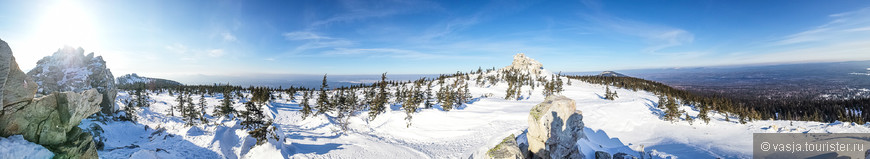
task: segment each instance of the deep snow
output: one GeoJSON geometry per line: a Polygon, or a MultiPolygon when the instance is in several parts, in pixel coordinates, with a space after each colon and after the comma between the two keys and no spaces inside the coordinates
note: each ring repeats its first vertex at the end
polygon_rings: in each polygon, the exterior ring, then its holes
{"type": "MultiPolygon", "coordinates": [[[[526,128],[529,109],[544,100],[539,87],[532,95],[521,100],[506,100],[502,98],[507,86],[503,83],[478,87],[474,85],[473,74],[470,83],[473,102],[450,111],[443,111],[437,107],[433,109],[421,109],[413,115],[412,126],[406,127],[405,115],[400,106],[391,106],[389,110],[372,121],[368,121],[368,112],[361,112],[351,118],[350,130],[344,133],[340,130],[331,114],[313,116],[303,120],[300,115],[298,101],[289,101],[286,94],[265,106],[266,116],[273,119],[279,128],[281,141],[274,141],[251,148],[255,142],[234,120],[210,118],[211,124],[191,127],[185,126],[180,117],[169,117],[167,111],[176,98],[165,93],[151,94],[152,106],[139,109],[139,122],[113,122],[103,123],[87,120],[79,127],[86,128],[91,124],[98,124],[105,130],[106,148],[98,153],[103,158],[151,157],[170,158],[467,158],[473,154],[484,152],[510,134],[515,134],[521,139],[526,128]],[[487,98],[485,94],[495,95],[487,98]]],[[[827,123],[796,121],[754,121],[740,125],[735,118],[728,121],[720,114],[710,113],[712,119],[708,125],[697,119],[692,125],[683,120],[673,123],[662,119],[662,110],[656,108],[658,98],[653,93],[610,88],[619,93],[619,98],[613,101],[602,98],[606,86],[585,83],[573,80],[573,85],[565,85],[562,94],[576,101],[578,110],[582,111],[587,138],[577,142],[586,157],[594,158],[594,151],[621,152],[636,156],[642,151],[656,157],[693,158],[751,158],[752,133],[789,132],[870,132],[870,125],[857,125],[853,123],[827,123]]],[[[209,104],[207,110],[209,114],[223,96],[205,96],[209,104]]],[[[680,106],[694,118],[699,113],[690,106],[680,106]]],[[[128,93],[120,92],[118,101],[129,97],[128,93]]],[[[236,101],[235,109],[240,110],[244,109],[241,101],[236,101]]],[[[117,102],[118,106],[125,107],[122,102],[117,102]]],[[[194,94],[194,101],[200,97],[194,94]]]]}
{"type": "Polygon", "coordinates": [[[32,159],[45,159],[53,157],[54,155],[53,153],[44,147],[35,143],[25,140],[22,135],[13,135],[6,138],[0,136],[0,158],[7,159],[15,158],[32,159]]]}

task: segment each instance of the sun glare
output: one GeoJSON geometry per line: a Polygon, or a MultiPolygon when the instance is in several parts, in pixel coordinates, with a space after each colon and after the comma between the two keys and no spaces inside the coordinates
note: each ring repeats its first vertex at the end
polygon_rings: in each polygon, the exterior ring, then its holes
{"type": "Polygon", "coordinates": [[[98,28],[92,14],[76,1],[68,0],[60,0],[53,3],[49,4],[40,17],[32,40],[35,42],[43,44],[43,46],[60,47],[64,46],[83,47],[86,49],[93,49],[98,48],[99,40],[98,28]]]}

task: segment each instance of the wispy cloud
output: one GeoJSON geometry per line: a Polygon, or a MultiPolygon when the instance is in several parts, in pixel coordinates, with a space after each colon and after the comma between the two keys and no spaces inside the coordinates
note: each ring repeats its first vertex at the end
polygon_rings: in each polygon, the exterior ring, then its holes
{"type": "Polygon", "coordinates": [[[663,52],[664,49],[690,44],[694,42],[694,34],[683,29],[657,24],[648,23],[640,21],[622,18],[611,15],[602,10],[602,3],[592,0],[581,1],[589,10],[580,12],[581,18],[594,25],[585,27],[588,29],[599,32],[612,32],[641,38],[648,43],[648,46],[641,51],[647,53],[665,55],[680,55],[685,53],[679,53],[663,52]]]}
{"type": "Polygon", "coordinates": [[[422,0],[402,0],[374,1],[341,0],[340,3],[345,12],[320,20],[311,23],[310,28],[316,28],[336,23],[355,21],[372,18],[386,17],[406,13],[427,11],[428,10],[441,8],[438,4],[433,2],[422,0]]]}
{"type": "Polygon", "coordinates": [[[320,35],[316,33],[308,31],[298,31],[296,32],[290,32],[281,34],[288,40],[295,41],[304,41],[305,43],[298,46],[294,49],[296,53],[307,50],[325,48],[346,47],[351,46],[355,44],[355,42],[348,40],[340,38],[336,38],[320,35]]]}
{"type": "Polygon", "coordinates": [[[233,42],[237,41],[237,39],[232,33],[226,32],[225,32],[221,33],[221,35],[222,39],[226,42],[233,42]]]}
{"type": "Polygon", "coordinates": [[[207,52],[209,56],[214,57],[220,57],[224,55],[224,50],[220,49],[212,49],[207,52]]]}
{"type": "Polygon", "coordinates": [[[400,49],[390,48],[339,48],[332,50],[324,51],[322,55],[333,56],[353,56],[376,57],[398,58],[405,59],[427,59],[436,58],[442,56],[411,50],[400,49]]]}
{"type": "Polygon", "coordinates": [[[521,1],[513,1],[509,2],[495,1],[484,6],[477,11],[470,15],[451,18],[426,30],[421,37],[424,40],[428,40],[443,37],[465,29],[469,28],[482,22],[488,21],[497,17],[519,11],[527,8],[532,5],[533,2],[521,1]]]}
{"type": "Polygon", "coordinates": [[[304,31],[299,31],[295,32],[290,32],[281,34],[286,38],[284,39],[293,40],[319,40],[332,39],[332,38],[324,36],[321,36],[312,32],[304,31]]]}
{"type": "Polygon", "coordinates": [[[867,35],[870,35],[870,8],[864,8],[859,10],[829,15],[830,21],[822,25],[811,28],[801,32],[785,36],[785,37],[778,39],[771,43],[773,46],[798,44],[816,42],[828,42],[843,41],[866,40],[870,40],[867,35]]]}

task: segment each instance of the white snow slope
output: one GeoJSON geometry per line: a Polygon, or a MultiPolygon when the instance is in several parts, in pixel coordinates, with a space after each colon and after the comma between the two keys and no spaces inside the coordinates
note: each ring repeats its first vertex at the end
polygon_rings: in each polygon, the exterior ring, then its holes
{"type": "MultiPolygon", "coordinates": [[[[351,118],[350,131],[341,132],[330,114],[318,115],[302,120],[298,101],[287,101],[287,95],[266,105],[266,113],[279,127],[281,141],[274,141],[251,148],[255,142],[234,120],[210,118],[211,124],[206,126],[185,126],[180,117],[170,117],[167,111],[170,105],[175,105],[174,97],[166,93],[152,94],[153,105],[139,110],[139,122],[113,122],[103,123],[85,120],[80,127],[86,128],[91,124],[100,125],[106,131],[102,134],[107,138],[105,149],[99,152],[100,158],[338,158],[467,158],[476,152],[485,151],[510,134],[520,135],[528,126],[527,121],[529,109],[544,100],[539,87],[531,96],[521,100],[503,100],[506,83],[477,87],[471,79],[469,85],[475,100],[471,103],[449,111],[443,111],[437,106],[433,109],[421,109],[413,115],[412,125],[406,127],[406,116],[399,106],[391,106],[389,110],[372,121],[368,121],[368,112],[364,111],[351,118]],[[487,98],[482,95],[490,93],[495,96],[487,98]]],[[[724,117],[716,113],[711,113],[712,119],[707,125],[696,119],[692,125],[684,120],[674,123],[661,119],[662,110],[655,107],[658,99],[654,94],[614,88],[620,97],[613,101],[602,99],[606,86],[585,83],[574,80],[572,85],[565,85],[561,94],[576,100],[578,110],[582,111],[588,139],[581,139],[578,143],[587,158],[594,158],[594,151],[605,151],[613,154],[621,151],[638,157],[641,150],[657,158],[751,158],[752,133],[766,132],[870,132],[870,125],[857,125],[853,123],[828,123],[793,121],[755,121],[740,125],[735,118],[726,122],[724,117]]],[[[205,96],[210,106],[207,110],[209,114],[223,96],[205,96]]],[[[680,106],[695,118],[699,112],[688,106],[680,106]]],[[[118,100],[129,98],[128,93],[120,92],[118,100]]],[[[244,110],[242,102],[236,101],[236,110],[244,110]]],[[[195,94],[194,102],[200,97],[195,94]]],[[[524,87],[524,92],[530,88],[524,87]]]]}

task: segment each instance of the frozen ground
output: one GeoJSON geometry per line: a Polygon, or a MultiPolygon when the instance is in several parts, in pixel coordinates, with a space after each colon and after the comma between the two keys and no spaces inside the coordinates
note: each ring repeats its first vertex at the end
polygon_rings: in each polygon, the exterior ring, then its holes
{"type": "MultiPolygon", "coordinates": [[[[233,120],[210,118],[211,124],[191,127],[185,125],[179,117],[170,117],[167,112],[170,105],[175,105],[175,97],[164,93],[152,94],[153,103],[151,107],[140,109],[138,122],[113,122],[103,123],[87,120],[82,123],[82,129],[94,123],[103,127],[106,140],[105,149],[98,154],[103,158],[345,158],[466,158],[477,152],[485,151],[510,134],[521,135],[527,127],[528,111],[535,105],[544,101],[539,88],[523,100],[503,100],[506,84],[476,87],[472,81],[469,85],[475,100],[471,103],[449,111],[443,111],[437,106],[432,109],[422,109],[412,117],[413,124],[406,128],[405,114],[399,106],[391,106],[389,110],[372,121],[367,121],[368,112],[364,111],[351,118],[350,131],[341,132],[331,114],[313,116],[303,120],[300,115],[298,101],[287,101],[287,94],[281,94],[285,99],[278,99],[266,105],[266,113],[278,126],[282,140],[251,148],[255,141],[233,120]],[[488,98],[482,96],[490,93],[494,96],[488,98]]],[[[870,126],[850,123],[828,123],[793,121],[755,121],[740,125],[735,118],[726,122],[724,117],[716,113],[711,113],[712,119],[708,125],[696,119],[693,124],[683,121],[673,123],[661,119],[662,110],[656,108],[658,98],[651,93],[617,89],[620,98],[612,101],[603,99],[604,86],[573,81],[573,85],[565,85],[565,90],[561,94],[576,100],[578,110],[582,111],[588,139],[577,141],[585,155],[594,158],[594,151],[622,152],[638,156],[640,151],[648,152],[656,157],[693,158],[751,158],[752,133],[771,132],[870,132],[870,126]]],[[[223,96],[205,96],[210,106],[207,110],[209,114],[223,96]]],[[[698,112],[687,106],[682,106],[694,119],[698,112]]],[[[128,94],[121,92],[118,100],[129,98],[128,94]]],[[[235,109],[244,109],[238,100],[235,109]]]]}

